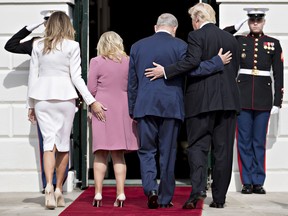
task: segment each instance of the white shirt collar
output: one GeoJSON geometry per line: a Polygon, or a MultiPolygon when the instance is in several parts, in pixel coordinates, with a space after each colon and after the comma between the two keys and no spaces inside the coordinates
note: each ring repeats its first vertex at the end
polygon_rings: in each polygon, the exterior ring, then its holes
{"type": "Polygon", "coordinates": [[[165,32],[169,34],[171,34],[169,31],[165,30],[161,29],[163,30],[160,30],[156,31],[156,33],[161,32],[165,32]]]}
{"type": "Polygon", "coordinates": [[[199,27],[201,28],[205,25],[209,23],[207,20],[206,22],[202,23],[203,24],[199,27]]]}

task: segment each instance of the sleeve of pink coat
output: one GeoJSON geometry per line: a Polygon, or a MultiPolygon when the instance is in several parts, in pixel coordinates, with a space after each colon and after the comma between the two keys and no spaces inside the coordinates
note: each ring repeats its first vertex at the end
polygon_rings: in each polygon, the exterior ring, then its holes
{"type": "Polygon", "coordinates": [[[97,90],[97,81],[98,83],[97,74],[97,62],[96,58],[92,58],[90,61],[89,71],[88,76],[87,85],[88,89],[93,96],[95,97],[97,90]]]}

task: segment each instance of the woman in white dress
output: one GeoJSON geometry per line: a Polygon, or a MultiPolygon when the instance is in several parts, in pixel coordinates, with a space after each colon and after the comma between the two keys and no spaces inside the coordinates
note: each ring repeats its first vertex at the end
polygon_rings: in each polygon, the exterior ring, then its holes
{"type": "Polygon", "coordinates": [[[29,121],[34,122],[37,120],[43,136],[44,144],[44,168],[47,181],[47,185],[45,189],[45,204],[46,208],[52,209],[65,206],[65,202],[62,193],[62,186],[65,171],[69,158],[70,136],[75,113],[75,100],[78,96],[75,87],[79,91],[87,105],[91,105],[92,112],[96,112],[99,108],[94,98],[89,92],[81,75],[81,65],[80,48],[78,42],[74,41],[74,37],[75,31],[68,16],[63,11],[57,11],[52,14],[47,23],[45,31],[45,37],[34,42],[30,65],[28,85],[28,94],[27,105],[29,109],[28,113],[29,121]],[[54,169],[56,169],[57,180],[55,194],[52,182],[54,169]]]}

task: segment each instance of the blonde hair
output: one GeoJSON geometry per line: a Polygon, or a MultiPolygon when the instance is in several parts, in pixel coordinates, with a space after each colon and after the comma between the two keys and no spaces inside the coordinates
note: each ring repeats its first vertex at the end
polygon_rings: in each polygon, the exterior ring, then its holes
{"type": "Polygon", "coordinates": [[[64,12],[60,11],[55,11],[57,12],[52,13],[48,20],[46,25],[45,32],[44,45],[43,54],[46,54],[54,50],[59,43],[62,43],[63,40],[66,39],[74,40],[75,32],[75,31],[68,15],[64,12]]]}
{"type": "Polygon", "coordinates": [[[115,61],[120,62],[121,62],[122,57],[127,57],[127,55],[125,51],[124,50],[123,40],[120,36],[120,35],[113,31],[107,31],[101,35],[99,40],[97,44],[97,55],[103,56],[104,58],[108,58],[115,61]]]}
{"type": "Polygon", "coordinates": [[[212,7],[208,4],[204,3],[199,3],[189,9],[188,12],[190,15],[192,19],[198,19],[202,22],[207,22],[214,23],[215,25],[216,21],[216,13],[212,7]]]}

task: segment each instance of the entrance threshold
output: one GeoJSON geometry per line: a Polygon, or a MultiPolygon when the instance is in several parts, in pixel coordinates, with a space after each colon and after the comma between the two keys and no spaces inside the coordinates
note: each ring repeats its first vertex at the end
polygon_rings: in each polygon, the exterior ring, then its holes
{"type": "MultiPolygon", "coordinates": [[[[141,179],[126,179],[125,184],[127,186],[132,186],[130,185],[136,186],[134,185],[138,186],[141,186],[142,184],[141,179]]],[[[190,186],[190,180],[188,179],[180,179],[176,180],[176,186],[190,186]]],[[[104,179],[103,185],[116,185],[116,183],[115,179],[104,179]]],[[[91,179],[89,181],[88,179],[88,184],[92,186],[94,185],[94,181],[95,180],[91,179]]]]}

